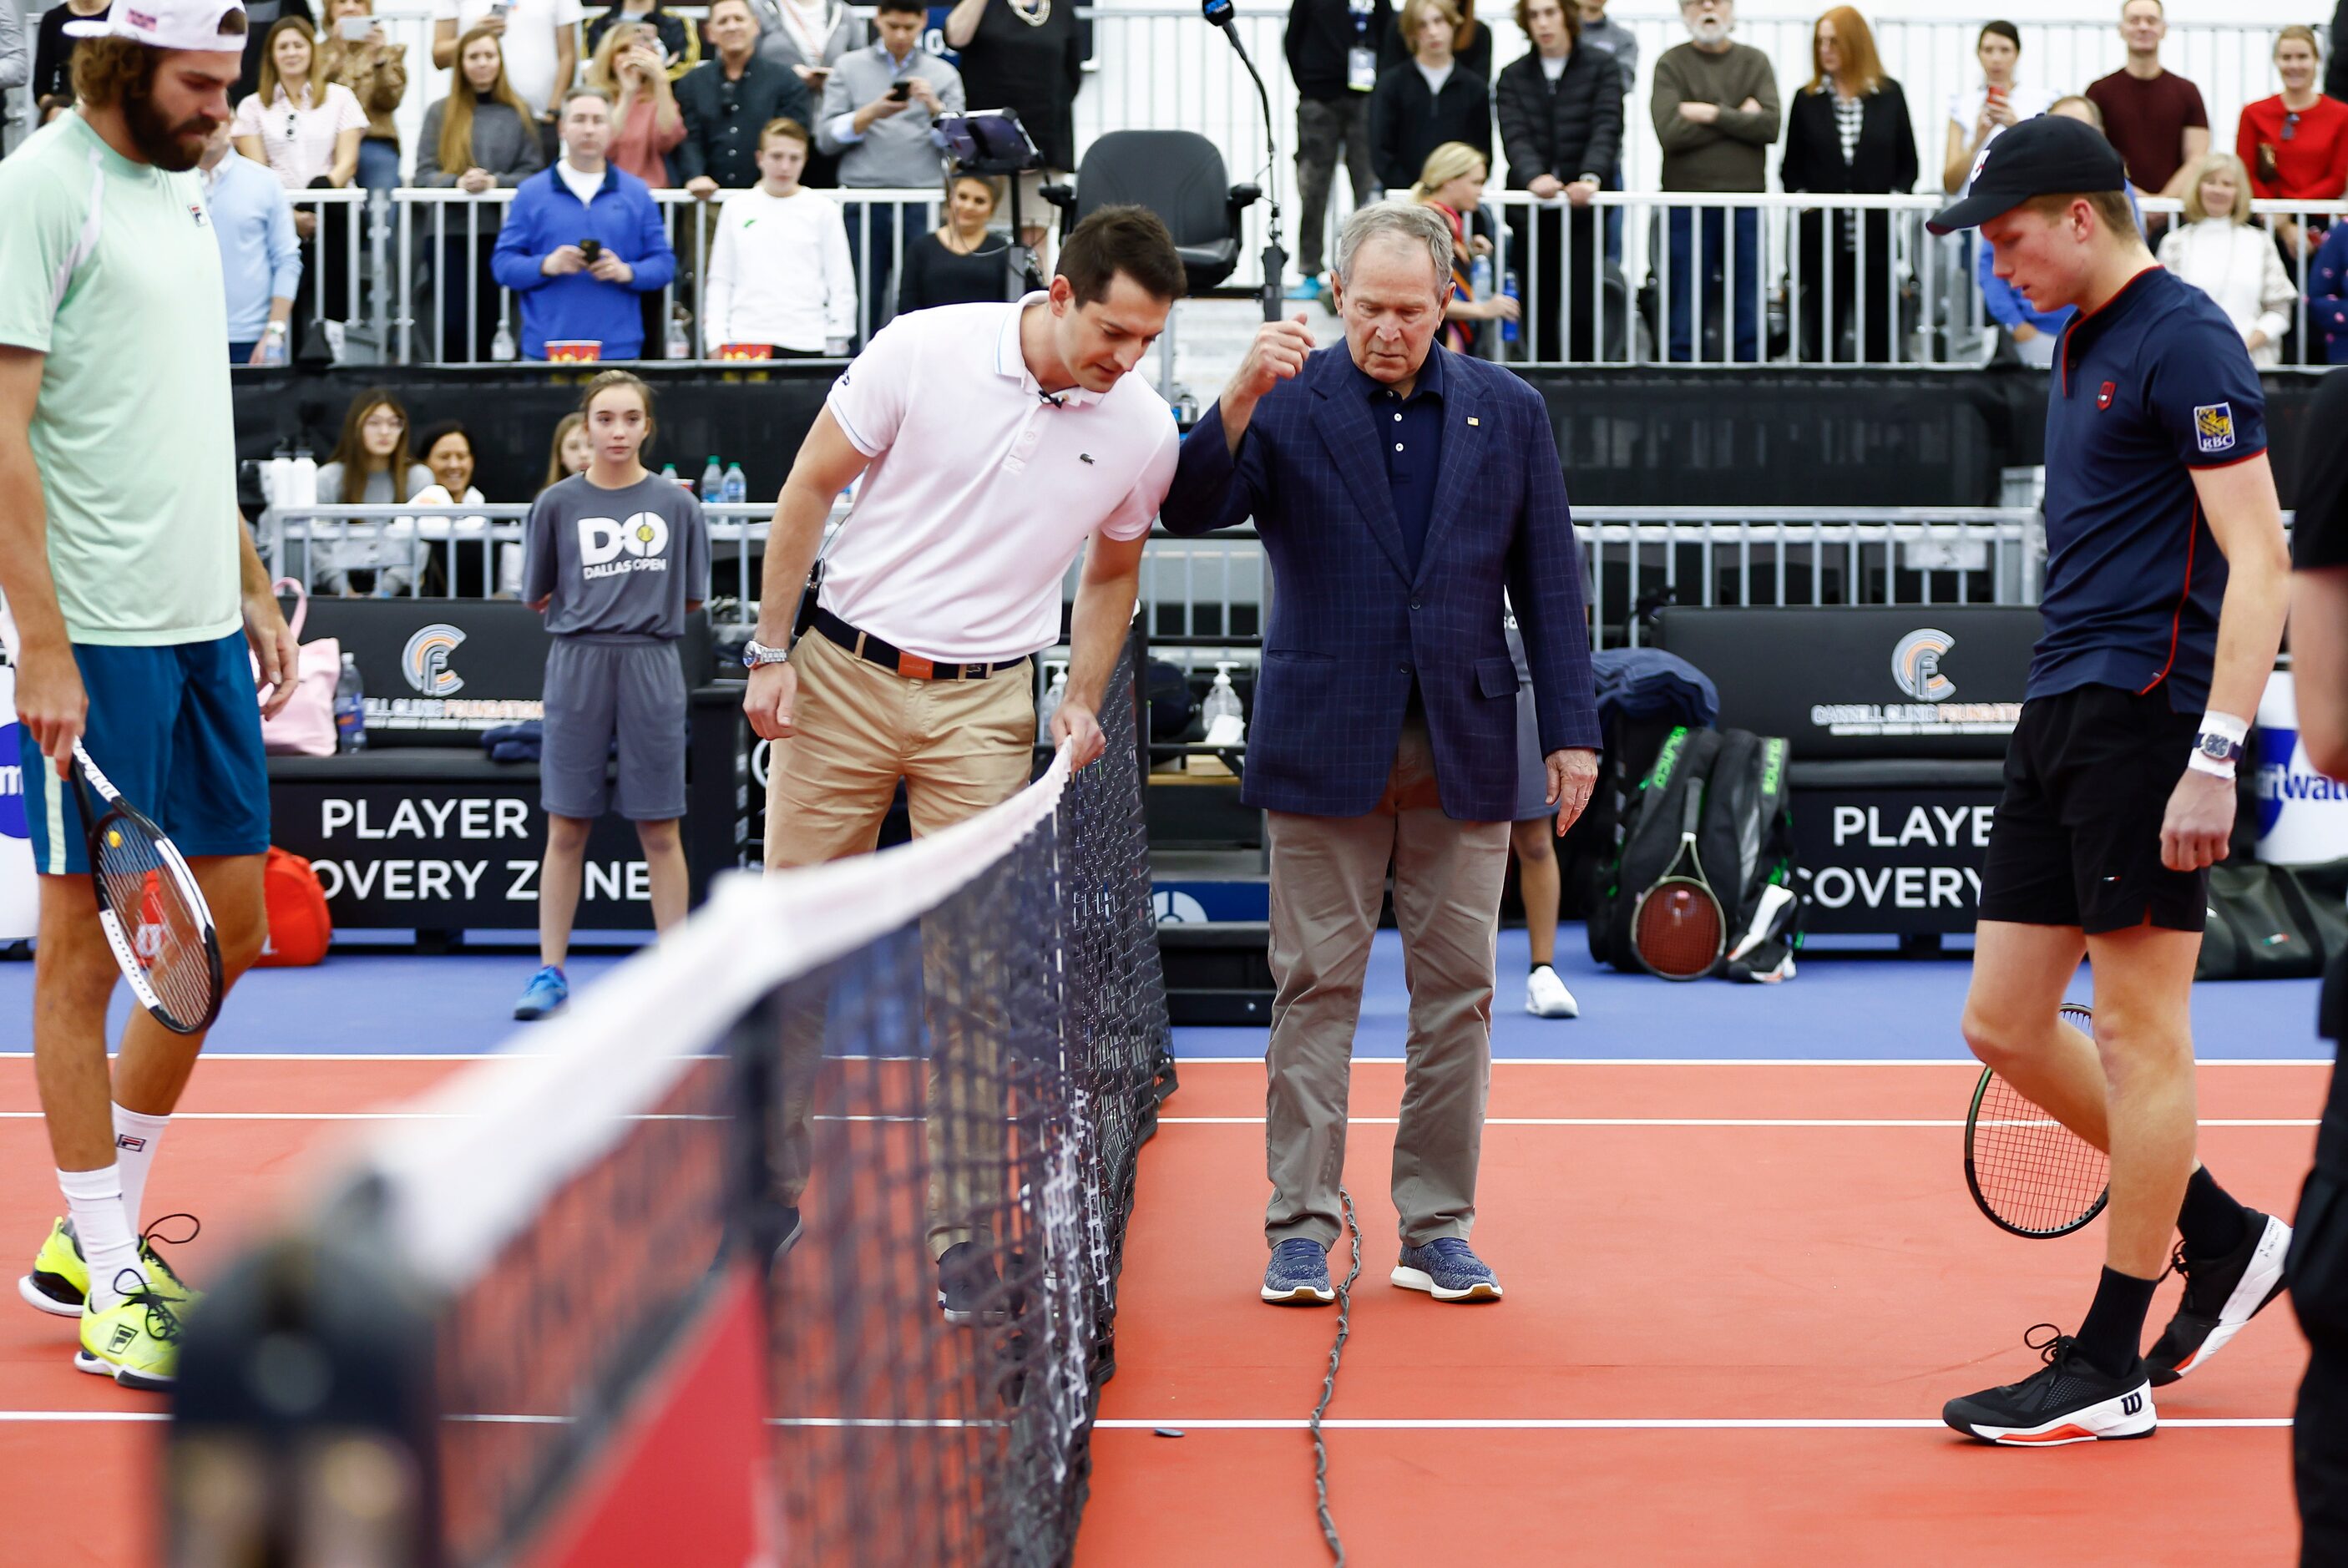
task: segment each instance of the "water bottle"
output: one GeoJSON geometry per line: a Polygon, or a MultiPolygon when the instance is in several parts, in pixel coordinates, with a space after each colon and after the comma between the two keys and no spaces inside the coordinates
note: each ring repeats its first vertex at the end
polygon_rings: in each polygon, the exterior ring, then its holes
{"type": "Polygon", "coordinates": [[[1493,271],[1490,257],[1479,255],[1474,258],[1471,266],[1471,287],[1478,301],[1491,298],[1493,282],[1493,271]]]}
{"type": "Polygon", "coordinates": [[[288,363],[286,335],[279,334],[273,335],[264,335],[261,344],[260,366],[266,367],[282,367],[288,363]]]}
{"type": "Polygon", "coordinates": [[[665,480],[678,485],[690,490],[691,487],[689,481],[685,480],[678,473],[674,462],[664,464],[660,476],[665,480]]]}
{"type": "Polygon", "coordinates": [[[689,361],[695,358],[690,335],[685,322],[680,316],[673,316],[668,324],[665,339],[665,357],[672,361],[689,361]]]}
{"type": "Polygon", "coordinates": [[[1067,682],[1066,665],[1055,663],[1046,666],[1053,672],[1048,686],[1039,703],[1037,712],[1037,734],[1040,740],[1050,745],[1050,727],[1066,696],[1067,682]]]}
{"type": "MultiPolygon", "coordinates": [[[[1515,344],[1519,340],[1520,325],[1519,320],[1503,318],[1500,336],[1505,344],[1515,344]]],[[[1518,273],[1512,268],[1505,275],[1502,291],[1507,297],[1521,302],[1518,273]]]]}
{"type": "Polygon", "coordinates": [[[287,501],[280,503],[298,506],[316,505],[318,500],[316,477],[318,466],[310,449],[296,447],[287,475],[290,495],[287,501]]]}
{"type": "Polygon", "coordinates": [[[338,753],[364,752],[367,745],[365,728],[363,684],[354,654],[342,655],[342,667],[337,680],[334,702],[338,753]]]}
{"type": "Polygon", "coordinates": [[[489,355],[493,361],[504,363],[514,362],[518,356],[516,341],[507,321],[501,317],[494,334],[489,355]]]}
{"type": "Polygon", "coordinates": [[[728,465],[723,478],[722,490],[724,501],[730,505],[746,504],[747,497],[747,478],[738,461],[728,465]]]}
{"type": "Polygon", "coordinates": [[[698,494],[705,502],[715,502],[723,499],[725,484],[725,472],[716,455],[709,458],[701,479],[698,494]]]}
{"type": "Polygon", "coordinates": [[[1230,678],[1231,662],[1217,662],[1217,674],[1201,710],[1206,726],[1205,744],[1219,746],[1239,745],[1244,735],[1243,709],[1230,678]]]}

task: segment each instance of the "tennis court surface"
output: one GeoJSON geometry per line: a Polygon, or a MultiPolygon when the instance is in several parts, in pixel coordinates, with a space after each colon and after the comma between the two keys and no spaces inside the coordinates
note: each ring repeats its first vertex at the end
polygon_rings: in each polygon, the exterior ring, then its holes
{"type": "MultiPolygon", "coordinates": [[[[1262,1032],[1176,1030],[1179,1083],[1145,1144],[1152,1068],[1128,1037],[1152,1004],[1115,867],[1066,833],[1065,805],[1026,822],[1017,870],[971,849],[950,922],[911,888],[870,941],[836,932],[814,992],[732,939],[679,942],[586,985],[567,1026],[511,1036],[495,1021],[525,960],[347,956],[313,973],[261,975],[235,996],[159,1163],[149,1211],[193,1210],[205,1230],[172,1256],[233,1308],[250,1247],[335,1215],[376,1249],[336,1299],[386,1261],[426,1283],[442,1519],[469,1560],[724,1562],[736,1548],[694,1500],[738,1462],[788,1562],[1053,1562],[1070,1536],[1081,1564],[1324,1562],[1305,1419],[1321,1393],[1336,1312],[1263,1306],[1262,1032]],[[808,1109],[802,1233],[774,1274],[765,1426],[718,1369],[757,1362],[747,1276],[737,1213],[714,1201],[736,1155],[746,1059],[798,1084],[808,1109]],[[972,1326],[940,1319],[930,1264],[941,1226],[989,1239],[972,1326]],[[685,1457],[696,1473],[664,1480],[656,1551],[595,1510],[685,1457]],[[967,1038],[942,1108],[925,1099],[926,1037],[967,1038]],[[573,1122],[601,1130],[561,1158],[513,1150],[573,1122]],[[394,1194],[371,1212],[349,1206],[355,1161],[394,1194]],[[1042,911],[1049,963],[1009,957],[1042,911]],[[1086,1391],[1114,1363],[1087,1431],[1086,1391]],[[634,1065],[579,1078],[587,1059],[634,1065]]],[[[1396,1249],[1386,1171],[1402,1080],[1400,954],[1382,935],[1360,1037],[1345,1179],[1362,1214],[1363,1269],[1328,1426],[1329,1500],[1351,1563],[1966,1563],[2024,1553],[2038,1560],[2288,1563],[2295,1551],[2287,1420],[2305,1347],[2280,1304],[2194,1377],[2161,1393],[2154,1439],[2031,1452],[1972,1446],[1939,1424],[1944,1398],[2035,1369],[2023,1331],[2085,1309],[2103,1233],[2034,1243],[1996,1232],[1971,1204],[1959,1167],[1970,1068],[1953,1030],[1966,965],[1818,951],[1784,987],[1671,986],[1591,972],[1570,929],[1560,944],[1584,1016],[1547,1024],[1509,1011],[1523,937],[1507,933],[1476,1243],[1507,1286],[1498,1305],[1447,1306],[1386,1284],[1396,1249]]],[[[53,1564],[160,1562],[167,1404],[73,1372],[67,1326],[23,1309],[0,1314],[0,1513],[53,1564]]],[[[2201,987],[2196,999],[2205,1159],[2247,1202],[2288,1214],[2308,1161],[2328,1066],[2312,1037],[2312,984],[2201,987]]],[[[0,1062],[0,1233],[34,1246],[57,1206],[22,1038],[0,1062]]],[[[0,1016],[25,1018],[29,969],[0,966],[0,1016]]]]}

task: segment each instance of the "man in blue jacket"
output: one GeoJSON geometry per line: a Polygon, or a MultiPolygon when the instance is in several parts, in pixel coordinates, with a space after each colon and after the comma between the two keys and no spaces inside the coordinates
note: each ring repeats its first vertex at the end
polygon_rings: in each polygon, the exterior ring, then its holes
{"type": "Polygon", "coordinates": [[[1504,634],[1503,591],[1516,609],[1533,678],[1540,743],[1561,834],[1586,805],[1596,777],[1599,730],[1583,622],[1581,565],[1546,405],[1530,386],[1495,366],[1434,348],[1452,277],[1450,230],[1429,207],[1386,202],[1358,210],[1341,231],[1334,270],[1345,345],[1316,353],[1301,319],[1265,325],[1219,401],[1185,441],[1160,520],[1185,536],[1255,520],[1276,580],[1241,797],[1266,813],[1272,883],[1272,960],[1277,988],[1268,1059],[1266,1301],[1313,1305],[1332,1300],[1324,1252],[1341,1233],[1340,1196],[1352,1039],[1389,863],[1412,986],[1406,1077],[1391,1181],[1403,1246],[1392,1283],[1448,1301],[1498,1300],[1498,1280],[1468,1247],[1488,1070],[1495,931],[1516,803],[1516,671],[1504,634]]]}
{"type": "Polygon", "coordinates": [[[613,130],[610,101],[599,89],[580,87],[567,94],[560,124],[564,149],[561,160],[520,184],[499,233],[491,266],[497,283],[520,295],[524,358],[544,359],[549,340],[600,341],[602,359],[637,359],[644,349],[642,295],[664,289],[675,273],[675,259],[657,205],[644,181],[605,162],[613,130]]]}

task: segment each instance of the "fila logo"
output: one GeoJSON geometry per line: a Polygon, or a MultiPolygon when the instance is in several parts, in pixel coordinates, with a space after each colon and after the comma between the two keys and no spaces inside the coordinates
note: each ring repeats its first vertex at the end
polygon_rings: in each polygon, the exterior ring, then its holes
{"type": "Polygon", "coordinates": [[[110,1352],[118,1354],[129,1348],[138,1336],[136,1327],[127,1323],[118,1325],[109,1336],[108,1348],[110,1352]]]}
{"type": "Polygon", "coordinates": [[[123,1134],[117,1137],[117,1147],[135,1153],[144,1151],[147,1142],[146,1139],[127,1134],[123,1134]]]}
{"type": "Polygon", "coordinates": [[[2102,383],[2096,400],[2096,406],[2099,411],[2106,409],[2111,406],[2116,393],[2116,384],[2108,380],[2102,383]]]}
{"type": "Polygon", "coordinates": [[[2121,1403],[2121,1408],[2123,1415],[2131,1417],[2142,1411],[2145,1398],[2141,1392],[2132,1392],[2123,1397],[2121,1403]]]}
{"type": "Polygon", "coordinates": [[[669,565],[664,556],[670,539],[669,522],[656,512],[641,511],[621,522],[606,518],[583,517],[577,520],[580,556],[586,577],[598,578],[641,571],[666,571],[669,565]]]}
{"type": "Polygon", "coordinates": [[[200,203],[190,203],[189,211],[197,227],[209,227],[209,220],[204,207],[200,203]]]}

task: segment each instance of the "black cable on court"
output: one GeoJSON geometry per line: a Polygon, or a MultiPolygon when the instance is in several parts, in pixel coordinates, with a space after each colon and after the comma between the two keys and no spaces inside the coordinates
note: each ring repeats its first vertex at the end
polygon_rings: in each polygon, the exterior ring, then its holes
{"type": "Polygon", "coordinates": [[[1308,1423],[1315,1458],[1315,1483],[1318,1520],[1324,1538],[1338,1568],[1344,1568],[1347,1558],[1330,1510],[1327,1487],[1328,1455],[1322,1429],[1323,1419],[1333,1400],[1342,1352],[1350,1334],[1350,1291],[1362,1271],[1362,1243],[1351,1193],[1341,1185],[1340,1197],[1345,1226],[1351,1239],[1351,1267],[1337,1289],[1338,1327],[1330,1355],[1323,1393],[1308,1423]]]}

